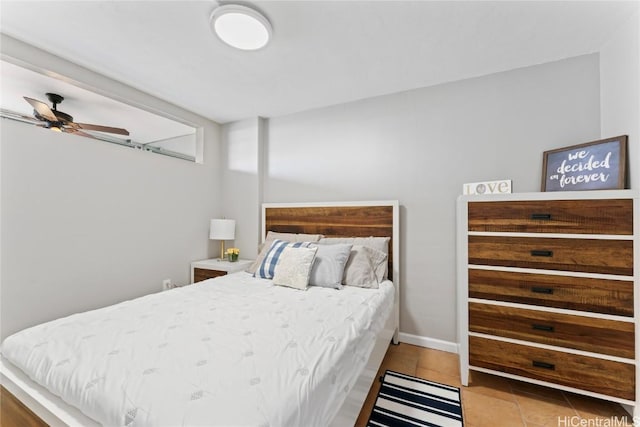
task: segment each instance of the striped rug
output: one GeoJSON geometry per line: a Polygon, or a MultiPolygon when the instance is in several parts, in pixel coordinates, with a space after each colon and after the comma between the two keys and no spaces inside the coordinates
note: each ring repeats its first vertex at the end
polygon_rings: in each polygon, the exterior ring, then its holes
{"type": "Polygon", "coordinates": [[[382,384],[368,422],[367,426],[375,427],[388,426],[399,427],[419,426],[458,427],[463,426],[462,408],[459,388],[446,385],[387,370],[381,380],[382,384]]]}

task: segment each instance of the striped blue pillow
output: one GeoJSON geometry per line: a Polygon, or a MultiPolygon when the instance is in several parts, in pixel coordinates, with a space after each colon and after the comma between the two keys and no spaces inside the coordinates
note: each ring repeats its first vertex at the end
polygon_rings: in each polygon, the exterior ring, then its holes
{"type": "Polygon", "coordinates": [[[277,239],[274,240],[269,249],[261,264],[254,274],[255,277],[270,279],[274,278],[275,268],[285,247],[292,247],[296,248],[301,247],[309,247],[310,242],[289,242],[277,239]]]}

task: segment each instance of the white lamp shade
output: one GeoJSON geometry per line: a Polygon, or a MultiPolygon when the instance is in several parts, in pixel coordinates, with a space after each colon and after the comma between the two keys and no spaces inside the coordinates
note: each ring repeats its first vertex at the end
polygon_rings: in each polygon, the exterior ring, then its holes
{"type": "Polygon", "coordinates": [[[235,220],[227,219],[211,219],[210,224],[210,240],[233,240],[235,237],[235,220]]]}

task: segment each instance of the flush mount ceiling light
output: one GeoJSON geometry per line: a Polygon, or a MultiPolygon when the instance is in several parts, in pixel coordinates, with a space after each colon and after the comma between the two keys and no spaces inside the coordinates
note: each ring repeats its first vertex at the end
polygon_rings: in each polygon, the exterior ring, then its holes
{"type": "Polygon", "coordinates": [[[257,50],[266,46],[270,39],[272,34],[272,28],[270,22],[261,14],[255,10],[245,6],[230,4],[217,7],[213,12],[210,18],[210,23],[212,30],[221,41],[235,48],[243,50],[257,50]]]}

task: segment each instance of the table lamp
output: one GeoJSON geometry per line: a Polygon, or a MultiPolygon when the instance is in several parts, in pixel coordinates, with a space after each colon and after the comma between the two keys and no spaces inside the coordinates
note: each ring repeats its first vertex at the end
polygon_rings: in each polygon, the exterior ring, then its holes
{"type": "Polygon", "coordinates": [[[210,240],[221,240],[220,260],[223,260],[225,251],[224,248],[224,240],[233,240],[235,237],[235,220],[227,219],[211,219],[210,224],[210,234],[209,236],[210,240]]]}

